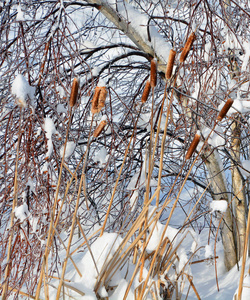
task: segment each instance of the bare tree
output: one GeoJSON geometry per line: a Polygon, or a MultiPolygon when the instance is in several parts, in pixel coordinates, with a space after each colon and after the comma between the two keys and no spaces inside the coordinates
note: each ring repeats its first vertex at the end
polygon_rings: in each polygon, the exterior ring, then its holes
{"type": "MultiPolygon", "coordinates": [[[[0,6],[1,20],[1,84],[1,124],[0,139],[3,146],[0,153],[1,209],[0,252],[3,298],[13,291],[18,295],[21,286],[25,285],[28,294],[39,293],[44,278],[41,273],[52,276],[62,262],[57,254],[62,242],[55,237],[66,230],[68,237],[74,234],[74,224],[79,221],[87,233],[97,226],[102,226],[102,231],[119,231],[137,217],[138,213],[154,193],[157,180],[160,191],[156,199],[159,209],[166,204],[166,199],[178,198],[178,203],[185,217],[185,222],[178,224],[178,228],[190,227],[201,231],[200,214],[204,220],[203,226],[211,226],[211,217],[209,204],[212,200],[226,200],[228,204],[226,212],[220,214],[219,221],[224,250],[226,267],[229,271],[241,258],[246,240],[246,223],[248,200],[248,168],[240,162],[249,160],[249,9],[249,1],[159,1],[127,0],[35,1],[27,0],[20,4],[13,1],[6,1],[0,6]],[[141,101],[144,88],[150,78],[150,63],[157,61],[157,83],[152,85],[149,97],[141,101]],[[184,159],[188,148],[198,130],[201,136],[199,147],[189,160],[184,159]],[[173,73],[166,78],[166,68],[171,48],[176,52],[173,73]],[[217,119],[219,112],[229,98],[234,100],[233,107],[222,120],[217,119]],[[69,103],[74,77],[79,83],[76,105],[69,103]],[[28,82],[24,100],[18,93],[18,77],[28,82]],[[179,198],[179,192],[184,181],[184,188],[189,194],[189,200],[179,198]],[[188,52],[184,55],[185,44],[193,34],[193,39],[188,52]],[[131,210],[132,201],[138,210],[131,210]],[[197,202],[203,195],[198,209],[197,202]],[[191,210],[193,216],[186,219],[191,210]],[[101,92],[104,98],[100,100],[101,92]]],[[[171,200],[161,213],[161,221],[169,222],[173,205],[171,200]]],[[[216,228],[213,233],[216,240],[216,228]]]]}

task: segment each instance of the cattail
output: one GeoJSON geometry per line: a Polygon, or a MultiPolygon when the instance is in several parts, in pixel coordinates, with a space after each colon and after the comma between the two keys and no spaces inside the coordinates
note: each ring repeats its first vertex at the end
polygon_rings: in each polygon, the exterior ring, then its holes
{"type": "Polygon", "coordinates": [[[193,153],[196,149],[200,140],[200,134],[197,132],[195,135],[195,136],[186,154],[185,158],[186,160],[190,159],[193,153]]]}
{"type": "Polygon", "coordinates": [[[218,116],[217,119],[219,121],[221,121],[226,115],[228,111],[231,107],[234,101],[235,100],[233,100],[230,98],[229,98],[224,105],[220,111],[218,116]]]}
{"type": "Polygon", "coordinates": [[[102,121],[101,121],[97,128],[95,130],[93,134],[94,137],[97,138],[103,130],[107,123],[107,122],[108,121],[104,120],[102,121]]]}
{"type": "Polygon", "coordinates": [[[141,102],[144,103],[147,101],[151,88],[151,85],[149,80],[147,80],[146,83],[144,90],[142,95],[141,102]]]}
{"type": "Polygon", "coordinates": [[[151,87],[155,87],[157,83],[157,59],[155,58],[151,60],[151,68],[150,81],[151,87]]]}
{"type": "Polygon", "coordinates": [[[74,78],[73,82],[72,87],[69,103],[70,107],[73,107],[75,105],[77,98],[78,93],[79,81],[77,78],[74,78]]]}
{"type": "Polygon", "coordinates": [[[92,105],[91,110],[92,114],[98,113],[99,112],[98,109],[98,104],[100,91],[100,87],[96,87],[95,90],[92,101],[92,105]]]}
{"type": "Polygon", "coordinates": [[[105,106],[105,102],[107,94],[107,90],[105,86],[104,86],[100,88],[100,90],[98,102],[98,110],[100,110],[105,106]]]}
{"type": "Polygon", "coordinates": [[[187,41],[183,49],[180,57],[180,61],[181,63],[184,62],[192,46],[194,41],[196,38],[195,34],[196,33],[192,32],[187,41]]]}
{"type": "Polygon", "coordinates": [[[172,49],[171,49],[169,54],[168,61],[166,69],[166,71],[165,75],[166,79],[170,79],[172,75],[172,72],[175,58],[176,54],[176,51],[172,49]]]}

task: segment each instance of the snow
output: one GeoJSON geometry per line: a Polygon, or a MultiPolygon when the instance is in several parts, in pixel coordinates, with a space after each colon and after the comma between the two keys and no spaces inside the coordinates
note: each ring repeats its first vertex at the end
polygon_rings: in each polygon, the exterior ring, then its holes
{"type": "MultiPolygon", "coordinates": [[[[105,80],[101,78],[101,80],[100,78],[97,86],[100,87],[105,87],[106,85],[106,81],[105,80]]],[[[97,69],[95,68],[94,67],[93,72],[96,73],[98,75],[99,74],[97,69]]]]}
{"type": "Polygon", "coordinates": [[[119,2],[112,0],[106,0],[113,9],[118,10],[119,13],[138,34],[142,37],[143,41],[147,43],[150,47],[154,49],[156,56],[162,60],[167,64],[169,53],[172,47],[170,43],[165,40],[158,31],[158,29],[154,26],[153,21],[149,23],[151,41],[150,43],[147,30],[148,24],[148,20],[149,20],[148,16],[144,13],[138,11],[130,4],[124,1],[119,2]]]}
{"type": "Polygon", "coordinates": [[[105,164],[107,161],[107,151],[105,147],[101,147],[103,148],[100,148],[100,150],[96,152],[93,158],[94,162],[100,162],[100,164],[105,164]]]}
{"type": "Polygon", "coordinates": [[[31,191],[35,194],[35,185],[32,179],[30,178],[29,177],[27,184],[27,186],[29,186],[31,191]]]}
{"type": "MultiPolygon", "coordinates": [[[[76,145],[74,141],[68,141],[66,145],[65,155],[64,157],[65,159],[70,157],[73,153],[75,149],[76,145]]],[[[64,148],[64,144],[60,149],[60,156],[63,157],[64,148]]]]}
{"type": "Polygon", "coordinates": [[[135,190],[130,198],[130,202],[131,210],[132,211],[134,210],[136,206],[136,202],[138,198],[139,193],[138,190],[135,190]]]}
{"type": "Polygon", "coordinates": [[[21,8],[21,7],[20,3],[17,8],[17,13],[16,20],[19,21],[25,21],[25,18],[24,13],[21,8]]]}
{"type": "Polygon", "coordinates": [[[61,103],[57,105],[57,112],[58,114],[63,113],[67,113],[68,111],[66,107],[62,104],[61,103]]]}
{"type": "Polygon", "coordinates": [[[250,298],[250,275],[248,274],[246,275],[245,276],[243,281],[243,285],[242,298],[240,299],[245,300],[249,300],[250,298]]]}
{"type": "Polygon", "coordinates": [[[243,41],[243,47],[245,52],[244,55],[242,59],[243,60],[242,63],[241,70],[242,72],[246,71],[247,67],[248,67],[248,63],[250,55],[250,42],[248,41],[243,41]]]}
{"type": "MultiPolygon", "coordinates": [[[[96,279],[98,275],[97,270],[100,272],[105,264],[107,264],[112,257],[122,241],[121,237],[115,233],[105,233],[95,241],[91,246],[91,251],[95,260],[94,264],[93,259],[89,251],[85,253],[82,259],[78,265],[82,273],[82,278],[77,274],[74,281],[79,283],[81,282],[83,286],[83,290],[86,290],[86,295],[89,289],[93,291],[95,284],[96,279]],[[95,263],[97,267],[96,271],[95,263]]],[[[104,293],[103,289],[101,293],[104,293]]],[[[86,299],[83,297],[84,300],[86,299]]]]}
{"type": "Polygon", "coordinates": [[[21,205],[17,207],[16,206],[14,210],[15,216],[16,218],[20,220],[20,222],[22,222],[30,215],[27,204],[25,203],[21,205]]]}
{"type": "Polygon", "coordinates": [[[26,101],[28,97],[31,101],[34,99],[35,88],[30,86],[29,84],[23,75],[19,74],[18,74],[12,84],[12,88],[11,90],[13,95],[16,96],[17,104],[21,107],[25,107],[27,106],[27,102],[26,101]]]}
{"type": "Polygon", "coordinates": [[[52,119],[48,117],[46,117],[44,121],[44,127],[45,133],[47,140],[47,150],[46,157],[50,157],[52,153],[53,150],[52,135],[57,133],[57,131],[55,127],[55,125],[52,119]]]}
{"type": "MultiPolygon", "coordinates": [[[[95,77],[99,75],[100,72],[100,68],[96,67],[92,69],[92,75],[95,77]]],[[[99,83],[100,84],[100,83],[99,83]]],[[[100,86],[100,85],[99,86],[100,86]]]]}
{"type": "MultiPolygon", "coordinates": [[[[118,286],[115,290],[115,291],[111,297],[109,297],[110,300],[114,300],[123,299],[123,298],[125,294],[126,289],[128,285],[128,283],[125,279],[121,279],[121,280],[118,286]]],[[[134,296],[132,292],[130,291],[132,290],[130,290],[126,299],[129,300],[134,300],[134,296]]]]}
{"type": "Polygon", "coordinates": [[[58,86],[56,89],[60,97],[61,98],[65,98],[66,97],[66,93],[64,88],[62,86],[58,86]]]}
{"type": "Polygon", "coordinates": [[[211,246],[212,245],[206,245],[205,248],[205,258],[209,258],[215,256],[213,254],[213,250],[211,246]]]}
{"type": "MultiPolygon", "coordinates": [[[[147,246],[147,252],[149,253],[155,250],[156,250],[157,247],[161,239],[164,229],[165,226],[158,221],[147,246]]],[[[173,241],[178,231],[177,229],[173,228],[170,226],[168,226],[166,231],[164,235],[164,238],[168,237],[170,241],[173,241]]],[[[151,225],[151,230],[153,230],[152,226],[151,225]]],[[[153,208],[153,207],[154,206],[150,207],[153,208]]]]}
{"type": "Polygon", "coordinates": [[[88,52],[96,48],[96,44],[95,46],[91,41],[87,40],[82,40],[80,44],[80,47],[79,47],[82,53],[83,52],[88,52]]]}
{"type": "MultiPolygon", "coordinates": [[[[214,130],[211,134],[208,140],[208,143],[214,147],[221,147],[225,145],[226,141],[222,127],[220,125],[216,125],[215,129],[214,130]]],[[[207,138],[211,131],[211,129],[207,127],[205,127],[202,129],[202,133],[205,139],[206,138],[207,138]]]]}
{"type": "Polygon", "coordinates": [[[217,211],[222,212],[222,213],[226,212],[228,205],[227,201],[225,200],[215,200],[210,203],[210,207],[212,210],[212,212],[217,211]]]}

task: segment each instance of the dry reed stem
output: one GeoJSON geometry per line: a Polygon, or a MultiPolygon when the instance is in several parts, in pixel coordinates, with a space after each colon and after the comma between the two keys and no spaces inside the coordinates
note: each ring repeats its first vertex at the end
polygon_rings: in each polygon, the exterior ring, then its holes
{"type": "MultiPolygon", "coordinates": [[[[68,240],[68,244],[66,253],[66,257],[64,261],[62,270],[61,279],[58,286],[57,291],[56,300],[58,300],[60,297],[61,289],[64,283],[64,278],[66,270],[68,259],[70,253],[70,249],[73,237],[75,226],[77,215],[78,207],[79,205],[82,188],[82,187],[84,180],[85,171],[87,159],[87,154],[89,150],[90,141],[92,124],[93,122],[93,116],[92,118],[89,135],[88,138],[88,142],[86,148],[86,152],[85,150],[84,157],[85,157],[80,180],[79,184],[77,197],[75,206],[75,210],[73,216],[72,222],[70,235],[68,240]]],[[[64,149],[64,153],[65,151],[65,150],[66,146],[64,149]]]]}
{"type": "Polygon", "coordinates": [[[105,102],[107,95],[107,90],[105,86],[104,87],[100,87],[100,90],[98,102],[98,110],[100,110],[105,106],[105,102]]]}
{"type": "MultiPolygon", "coordinates": [[[[8,290],[12,291],[13,292],[17,292],[22,296],[24,296],[28,299],[35,299],[35,296],[31,295],[20,290],[12,287],[8,286],[8,290]]],[[[0,288],[1,290],[2,286],[0,283],[0,288]]],[[[38,300],[42,300],[40,297],[38,300]]]]}
{"type": "Polygon", "coordinates": [[[166,71],[165,75],[166,79],[170,79],[172,75],[173,65],[174,67],[174,62],[176,54],[176,51],[172,49],[171,49],[169,54],[168,61],[166,69],[166,71]]]}
{"type": "Polygon", "coordinates": [[[84,232],[80,223],[79,218],[77,218],[77,223],[82,235],[83,236],[87,246],[89,252],[91,256],[96,270],[99,277],[99,272],[95,259],[89,244],[88,241],[88,240],[84,232]]]}
{"type": "Polygon", "coordinates": [[[45,46],[43,60],[42,58],[42,62],[39,74],[38,86],[40,85],[42,78],[45,65],[45,63],[46,61],[49,48],[52,38],[50,38],[46,44],[45,46]]]}
{"type": "MultiPolygon", "coordinates": [[[[138,300],[142,300],[149,278],[151,275],[158,252],[162,241],[164,237],[168,226],[174,211],[179,200],[180,195],[183,189],[195,163],[198,158],[198,156],[197,156],[190,167],[185,177],[177,195],[172,207],[167,221],[164,227],[164,229],[162,233],[160,241],[155,252],[154,257],[151,263],[146,279],[145,279],[143,287],[142,292],[138,300]]],[[[163,210],[165,206],[164,204],[166,204],[168,203],[167,199],[170,197],[168,196],[164,203],[160,211],[164,211],[163,210]]],[[[184,165],[184,163],[179,173],[176,178],[175,182],[174,181],[174,185],[175,183],[177,179],[180,175],[183,169],[184,165]]],[[[172,190],[172,187],[171,189],[170,191],[172,190]]],[[[170,196],[170,192],[169,193],[170,196]]]]}
{"type": "Polygon", "coordinates": [[[224,118],[231,107],[234,101],[233,99],[229,98],[224,105],[219,113],[218,118],[217,116],[217,121],[221,121],[224,118]]]}
{"type": "Polygon", "coordinates": [[[104,128],[107,124],[107,122],[108,121],[104,120],[100,122],[98,126],[95,130],[93,134],[93,135],[96,139],[101,133],[104,129],[104,128]]]}
{"type": "MultiPolygon", "coordinates": [[[[82,276],[82,275],[80,271],[76,265],[76,264],[73,259],[70,253],[69,252],[69,257],[78,274],[81,278],[82,276]]],[[[66,251],[67,249],[63,241],[60,236],[60,235],[55,227],[54,228],[54,229],[60,241],[63,246],[63,247],[66,251]]]]}
{"type": "Polygon", "coordinates": [[[201,195],[197,201],[196,202],[194,206],[187,217],[186,218],[183,224],[184,227],[186,223],[189,219],[190,219],[191,215],[200,201],[210,185],[211,182],[210,182],[203,191],[201,195]]]}
{"type": "Polygon", "coordinates": [[[150,80],[151,87],[154,88],[156,86],[157,82],[157,59],[155,58],[151,60],[151,65],[150,80]]]}
{"type": "MultiPolygon", "coordinates": [[[[111,261],[109,261],[107,265],[104,265],[100,273],[99,281],[95,287],[95,291],[98,291],[100,284],[101,279],[106,282],[108,276],[113,272],[113,275],[109,278],[111,279],[112,277],[119,268],[123,262],[130,253],[137,245],[144,233],[149,228],[145,228],[142,230],[131,244],[129,242],[131,238],[140,227],[141,225],[144,221],[145,216],[147,213],[147,207],[145,207],[140,214],[136,220],[130,228],[119,247],[118,248],[112,258],[111,261]],[[113,268],[116,267],[116,269],[113,268]]],[[[151,198],[148,205],[152,202],[156,195],[161,191],[158,187],[155,192],[151,198]]],[[[151,226],[155,220],[156,216],[147,226],[151,226]]],[[[140,258],[137,263],[137,267],[139,267],[140,263],[140,258]]],[[[150,234],[152,235],[153,230],[150,234]]]]}
{"type": "Polygon", "coordinates": [[[82,174],[79,185],[78,193],[76,202],[75,209],[73,216],[72,222],[70,235],[69,237],[65,260],[63,264],[62,272],[61,277],[57,291],[56,300],[58,300],[60,297],[61,290],[63,283],[66,270],[67,263],[70,251],[70,249],[73,237],[75,227],[76,219],[79,203],[82,186],[83,178],[82,179],[83,173],[82,171],[82,174]]]}
{"type": "Polygon", "coordinates": [[[71,108],[74,107],[75,103],[76,104],[78,92],[79,84],[79,80],[76,78],[74,78],[72,86],[71,93],[70,97],[69,104],[71,108]]]}
{"type": "MultiPolygon", "coordinates": [[[[70,121],[68,123],[66,135],[66,139],[65,140],[63,154],[57,183],[57,187],[51,214],[51,220],[49,226],[48,236],[42,265],[39,279],[37,287],[35,299],[37,300],[40,294],[40,292],[44,275],[45,268],[48,257],[50,252],[51,244],[53,240],[54,234],[54,226],[56,227],[56,223],[54,224],[55,210],[56,212],[57,203],[59,192],[62,175],[62,172],[64,163],[64,159],[66,150],[66,146],[68,138],[68,135],[70,127],[70,121]]],[[[58,213],[56,221],[57,220],[59,220],[59,215],[58,213]]],[[[69,120],[72,120],[71,119],[71,113],[70,111],[70,116],[69,120]]]]}
{"type": "Polygon", "coordinates": [[[150,81],[148,80],[147,79],[146,84],[142,95],[141,102],[144,103],[146,102],[150,93],[151,87],[150,81]]]}
{"type": "Polygon", "coordinates": [[[186,42],[181,54],[180,59],[180,63],[183,63],[185,60],[189,52],[190,51],[194,41],[196,38],[195,34],[193,31],[190,36],[188,38],[187,42],[186,42]]]}
{"type": "Polygon", "coordinates": [[[200,136],[201,137],[199,133],[196,133],[192,142],[190,145],[190,146],[186,154],[185,158],[186,160],[190,159],[192,155],[196,149],[200,140],[200,136]]]}
{"type": "MultiPolygon", "coordinates": [[[[72,255],[76,252],[86,244],[86,241],[85,241],[81,244],[74,250],[70,253],[72,255]]],[[[96,235],[100,230],[101,232],[101,228],[100,228],[92,234],[89,238],[91,238],[96,235]]]]}
{"type": "Polygon", "coordinates": [[[201,299],[198,292],[193,283],[191,276],[185,273],[184,274],[186,275],[189,282],[195,293],[198,300],[202,300],[201,299]]]}
{"type": "MultiPolygon", "coordinates": [[[[153,170],[154,162],[154,153],[156,146],[156,140],[154,143],[155,147],[152,155],[152,147],[154,139],[154,134],[153,136],[154,128],[153,120],[154,114],[154,87],[153,85],[152,96],[151,117],[150,122],[151,130],[150,135],[150,139],[148,153],[148,173],[147,178],[146,191],[144,199],[144,206],[147,206],[149,199],[150,186],[151,178],[153,170]]],[[[145,256],[145,249],[143,248],[143,255],[141,258],[141,265],[139,278],[139,282],[143,281],[142,280],[142,279],[145,260],[144,254],[145,256]]],[[[156,69],[157,69],[157,62],[154,58],[154,62],[153,64],[151,60],[151,82],[153,78],[153,82],[154,81],[152,73],[152,69],[154,69],[154,64],[156,69]]],[[[144,248],[146,244],[146,242],[147,234],[146,231],[143,237],[143,246],[144,248]]],[[[147,227],[147,225],[148,217],[146,213],[144,222],[142,226],[147,227]]],[[[159,125],[161,124],[158,124],[158,128],[157,132],[159,135],[159,125]]],[[[156,75],[157,77],[157,70],[155,70],[156,75]]],[[[156,78],[155,80],[155,85],[156,83],[156,78]]],[[[147,160],[147,157],[144,159],[147,160]]],[[[153,73],[154,75],[154,70],[153,73]]],[[[161,109],[162,111],[162,106],[161,109]]],[[[160,118],[161,120],[161,115],[160,118]]]]}
{"type": "Polygon", "coordinates": [[[111,208],[115,194],[117,186],[119,182],[120,177],[123,169],[123,167],[125,163],[126,157],[127,157],[130,146],[131,143],[134,136],[134,131],[135,133],[134,129],[133,132],[130,138],[130,140],[125,152],[124,158],[118,175],[114,188],[112,194],[108,208],[105,218],[100,235],[101,236],[103,235],[105,228],[109,213],[110,213],[111,208]]]}
{"type": "Polygon", "coordinates": [[[43,277],[44,283],[44,291],[45,299],[48,300],[49,299],[48,290],[49,290],[48,285],[46,279],[46,275],[44,272],[44,279],[43,277]]]}
{"type": "Polygon", "coordinates": [[[98,107],[99,95],[101,90],[100,87],[96,87],[95,90],[92,100],[92,104],[91,109],[92,114],[98,113],[99,111],[98,112],[98,107]]]}
{"type": "MultiPolygon", "coordinates": [[[[76,287],[73,285],[72,285],[69,283],[65,281],[63,281],[64,286],[67,288],[72,290],[82,296],[85,296],[85,293],[84,292],[80,290],[76,287]]],[[[69,298],[71,298],[70,295],[69,298]]]]}
{"type": "MultiPolygon", "coordinates": [[[[161,149],[160,160],[159,172],[158,177],[158,186],[160,186],[163,167],[163,163],[165,147],[165,143],[167,132],[168,122],[171,111],[171,107],[174,93],[172,92],[174,91],[172,88],[172,90],[169,102],[167,105],[167,114],[166,119],[163,136],[162,137],[161,149]]],[[[160,198],[159,194],[158,197],[156,199],[156,205],[158,208],[159,204],[159,196],[160,198]]],[[[166,98],[166,93],[167,85],[165,85],[164,96],[164,101],[166,98]]],[[[174,81],[173,86],[175,86],[177,79],[177,75],[174,81]]]]}
{"type": "Polygon", "coordinates": [[[250,205],[249,207],[248,214],[247,225],[245,237],[244,251],[243,253],[242,262],[240,278],[238,290],[238,300],[241,300],[242,293],[245,269],[247,254],[248,246],[248,242],[250,231],[250,205]]]}
{"type": "Polygon", "coordinates": [[[12,242],[14,234],[14,227],[13,229],[15,215],[14,211],[17,204],[18,194],[18,169],[19,153],[22,134],[21,129],[21,125],[23,117],[23,112],[21,108],[20,109],[20,116],[18,134],[17,150],[15,166],[14,188],[12,207],[10,223],[9,228],[10,228],[10,232],[8,245],[8,249],[6,263],[7,263],[5,271],[3,288],[2,295],[3,300],[5,300],[7,296],[9,277],[11,271],[10,262],[11,255],[12,251],[12,242]]]}

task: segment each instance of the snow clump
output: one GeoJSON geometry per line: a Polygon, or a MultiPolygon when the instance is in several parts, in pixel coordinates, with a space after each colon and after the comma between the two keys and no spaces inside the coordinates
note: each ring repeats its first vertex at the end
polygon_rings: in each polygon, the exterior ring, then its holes
{"type": "MultiPolygon", "coordinates": [[[[70,157],[73,153],[75,149],[76,145],[75,143],[76,142],[71,141],[67,142],[65,153],[64,159],[65,158],[66,158],[70,157]]],[[[64,144],[60,149],[60,156],[63,157],[64,148],[64,144]]]]}
{"type": "Polygon", "coordinates": [[[225,200],[215,200],[210,203],[210,207],[212,210],[212,212],[216,211],[220,211],[222,213],[226,212],[228,205],[227,201],[225,200]]]}
{"type": "MultiPolygon", "coordinates": [[[[29,99],[32,100],[34,99],[35,88],[30,86],[29,84],[23,75],[19,74],[18,74],[12,84],[12,88],[11,90],[12,94],[16,97],[17,101],[17,105],[21,107],[26,107],[27,105],[27,101],[26,103],[27,98],[31,98],[29,99]]],[[[32,105],[34,104],[32,103],[31,103],[32,105]]]]}

